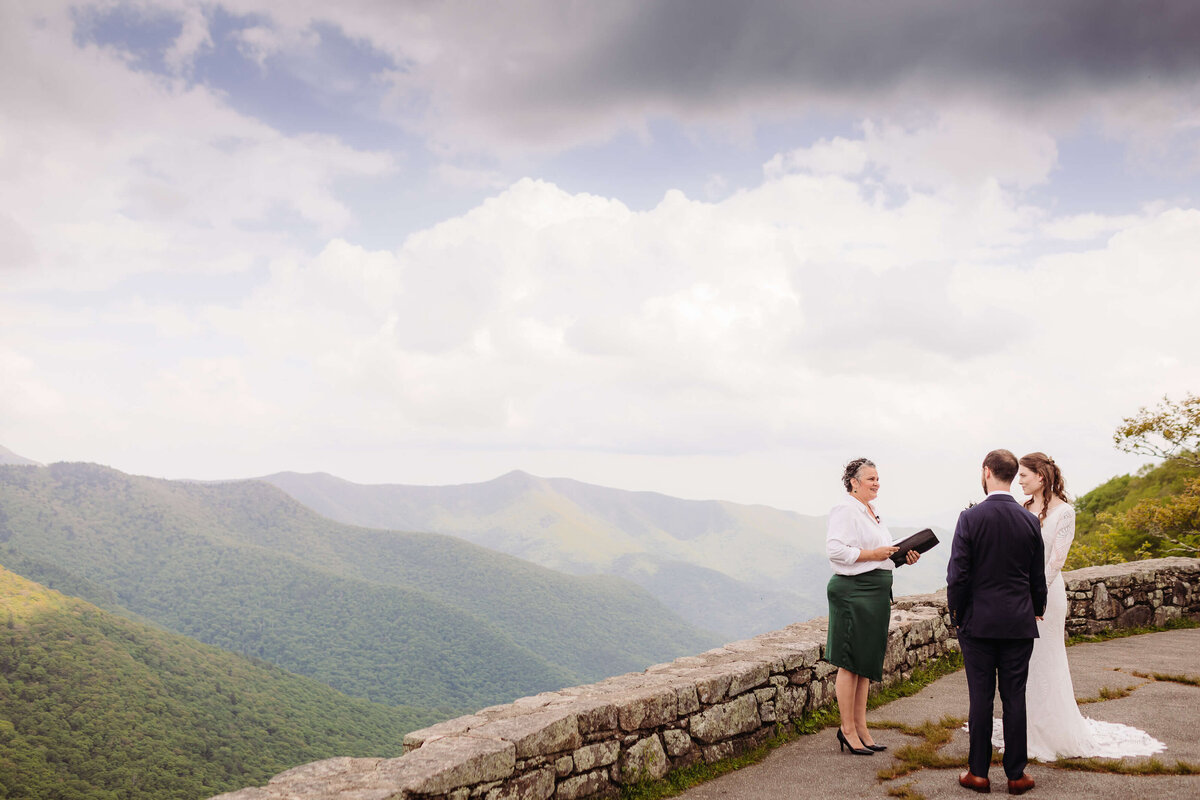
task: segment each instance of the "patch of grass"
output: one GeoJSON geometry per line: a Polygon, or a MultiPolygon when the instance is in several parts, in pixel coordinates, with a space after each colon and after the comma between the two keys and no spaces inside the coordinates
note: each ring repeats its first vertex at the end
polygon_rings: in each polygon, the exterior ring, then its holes
{"type": "Polygon", "coordinates": [[[699,763],[670,773],[662,779],[644,781],[622,787],[621,800],[658,800],[678,795],[691,787],[714,779],[728,773],[759,762],[777,747],[802,735],[781,726],[781,730],[775,736],[744,754],[711,763],[699,763]]]}
{"type": "Polygon", "coordinates": [[[833,704],[805,713],[800,720],[794,722],[793,726],[797,734],[804,735],[814,734],[828,727],[840,725],[841,721],[839,709],[833,704]]]}
{"type": "Polygon", "coordinates": [[[1085,759],[1062,759],[1052,762],[1045,762],[1045,766],[1072,771],[1103,773],[1137,776],[1162,775],[1200,775],[1200,764],[1180,761],[1168,766],[1157,759],[1151,759],[1145,762],[1129,764],[1116,760],[1087,758],[1085,759]]]}
{"type": "Polygon", "coordinates": [[[927,721],[918,726],[913,726],[907,724],[887,721],[872,723],[872,727],[897,730],[908,735],[920,738],[939,747],[949,742],[954,730],[962,726],[965,720],[946,715],[938,722],[927,721]]]}
{"type": "Polygon", "coordinates": [[[949,758],[940,753],[940,748],[950,741],[954,731],[963,725],[963,719],[946,716],[937,722],[928,721],[919,726],[912,726],[900,723],[876,723],[876,727],[897,729],[906,734],[920,739],[920,743],[901,746],[894,753],[895,759],[891,765],[876,772],[879,780],[890,780],[910,774],[921,769],[945,769],[963,766],[961,757],[949,758]]]}
{"type": "Polygon", "coordinates": [[[1130,671],[1131,674],[1137,677],[1156,680],[1157,681],[1174,682],[1194,686],[1200,686],[1200,678],[1187,675],[1178,675],[1159,673],[1146,673],[1135,671],[1130,671]]]}
{"type": "MultiPolygon", "coordinates": [[[[1129,696],[1135,689],[1123,688],[1118,688],[1114,689],[1107,687],[1102,687],[1097,697],[1077,699],[1077,704],[1086,704],[1118,699],[1129,696]]],[[[1138,677],[1147,677],[1138,675],[1138,677]]]]}
{"type": "Polygon", "coordinates": [[[955,672],[963,667],[961,651],[953,651],[945,655],[915,669],[910,679],[880,689],[868,698],[867,709],[873,709],[898,699],[914,695],[933,682],[944,676],[955,672]]]}
{"type": "Polygon", "coordinates": [[[937,748],[926,741],[916,745],[907,745],[896,750],[893,764],[877,772],[877,778],[881,781],[890,780],[908,775],[922,769],[940,769],[961,768],[964,762],[961,757],[950,758],[939,753],[937,748]]]}
{"type": "Polygon", "coordinates": [[[915,790],[915,784],[911,782],[900,786],[887,788],[887,796],[898,798],[901,800],[926,800],[925,796],[915,790]]]}
{"type": "Polygon", "coordinates": [[[1179,629],[1191,629],[1200,627],[1200,620],[1182,618],[1171,620],[1161,626],[1151,626],[1132,628],[1111,629],[1102,631],[1095,634],[1086,634],[1074,635],[1067,638],[1066,642],[1068,646],[1084,643],[1100,642],[1133,636],[1179,629]]]}

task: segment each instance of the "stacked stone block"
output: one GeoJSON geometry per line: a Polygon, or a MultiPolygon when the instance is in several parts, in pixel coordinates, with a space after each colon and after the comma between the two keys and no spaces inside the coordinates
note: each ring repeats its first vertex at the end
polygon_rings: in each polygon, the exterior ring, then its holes
{"type": "Polygon", "coordinates": [[[1165,625],[1172,620],[1200,615],[1200,583],[1197,578],[1195,566],[1197,559],[1172,558],[1086,568],[1064,574],[1069,605],[1067,624],[1067,634],[1093,634],[1107,629],[1165,625]]]}

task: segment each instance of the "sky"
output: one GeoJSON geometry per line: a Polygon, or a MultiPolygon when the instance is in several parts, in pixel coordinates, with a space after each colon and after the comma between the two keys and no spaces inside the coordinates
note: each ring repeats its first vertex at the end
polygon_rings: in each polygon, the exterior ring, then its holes
{"type": "Polygon", "coordinates": [[[89,461],[156,478],[233,479],[284,471],[327,472],[358,483],[454,484],[489,480],[513,469],[615,487],[824,513],[839,499],[842,464],[865,455],[880,466],[880,509],[898,522],[943,524],[979,495],[979,462],[992,447],[1052,454],[1076,494],[1143,463],[1113,448],[1113,429],[1141,407],[1200,390],[1200,268],[1200,5],[1191,2],[910,0],[884,2],[548,1],[499,3],[272,0],[97,2],[6,0],[0,17],[0,444],[37,461],[89,461]]]}

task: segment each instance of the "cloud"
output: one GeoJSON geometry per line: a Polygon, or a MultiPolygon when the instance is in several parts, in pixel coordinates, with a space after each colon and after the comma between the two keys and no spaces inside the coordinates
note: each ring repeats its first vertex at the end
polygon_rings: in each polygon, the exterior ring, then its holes
{"type": "MultiPolygon", "coordinates": [[[[27,267],[12,279],[14,285],[104,287],[132,274],[165,271],[219,272],[244,269],[292,245],[298,238],[286,228],[313,230],[326,237],[352,226],[355,215],[337,193],[339,180],[390,174],[396,168],[391,155],[354,149],[326,135],[286,136],[229,108],[220,96],[200,86],[131,70],[121,53],[96,46],[78,47],[73,43],[71,18],[64,8],[46,4],[34,15],[7,4],[0,25],[0,71],[11,77],[0,86],[0,102],[7,111],[0,123],[0,206],[5,212],[0,234],[20,245],[4,257],[9,264],[19,261],[27,267]]],[[[173,51],[180,66],[202,42],[202,19],[191,10],[173,51]]]]}
{"type": "MultiPolygon", "coordinates": [[[[1074,469],[1073,481],[1103,480],[1104,452],[1078,442],[1106,442],[1113,422],[1147,399],[1186,383],[1200,368],[1187,338],[1200,281],[1185,265],[1200,243],[1197,211],[1169,208],[1121,222],[1104,242],[1059,240],[1051,253],[1042,248],[1043,216],[1013,213],[998,227],[987,204],[964,205],[914,189],[880,202],[877,179],[794,173],[709,204],[672,191],[656,208],[636,213],[614,200],[524,179],[463,214],[415,234],[394,250],[375,250],[335,238],[315,257],[298,253],[275,260],[267,277],[246,300],[175,309],[138,300],[91,318],[0,313],[16,321],[5,379],[21,389],[6,404],[7,418],[55,428],[85,452],[114,437],[191,452],[212,451],[257,464],[301,440],[320,453],[346,447],[360,454],[477,452],[490,465],[504,452],[574,453],[579,462],[611,455],[753,464],[782,451],[835,460],[861,450],[896,465],[926,459],[926,480],[947,481],[962,455],[1000,445],[1091,458],[1074,469]],[[128,344],[144,326],[173,341],[173,355],[146,369],[128,344]],[[70,380],[33,372],[32,364],[66,364],[47,342],[72,342],[70,380]],[[79,415],[79,391],[89,393],[89,411],[79,415]],[[195,419],[187,434],[177,430],[179,418],[195,419]],[[54,338],[30,332],[58,325],[54,338]]],[[[920,492],[920,482],[893,473],[892,486],[920,492]]]]}
{"type": "Polygon", "coordinates": [[[1085,213],[1049,220],[1041,229],[1048,238],[1074,241],[1084,241],[1111,234],[1122,229],[1138,225],[1143,219],[1138,215],[1120,215],[1116,216],[1091,213],[1085,213]]]}
{"type": "Polygon", "coordinates": [[[182,8],[182,24],[180,32],[165,54],[165,62],[168,68],[177,74],[183,74],[188,72],[197,54],[204,49],[213,47],[213,43],[209,30],[208,22],[201,8],[194,6],[182,8]]]}
{"type": "Polygon", "coordinates": [[[778,178],[790,172],[806,172],[818,175],[834,175],[851,176],[861,174],[867,166],[869,157],[866,146],[860,141],[852,141],[842,137],[836,137],[831,140],[823,139],[810,146],[799,148],[785,154],[777,154],[763,166],[764,175],[769,178],[778,178]]]}
{"type": "Polygon", "coordinates": [[[1042,125],[1009,117],[1000,111],[961,107],[941,110],[929,120],[907,126],[895,122],[867,120],[862,124],[863,136],[859,141],[836,136],[774,157],[762,168],[766,177],[778,177],[789,172],[852,176],[862,174],[870,165],[885,182],[899,186],[939,190],[973,190],[990,182],[1016,189],[1026,189],[1047,182],[1057,161],[1057,143],[1042,125]]]}
{"type": "Polygon", "coordinates": [[[991,205],[960,206],[913,190],[902,204],[878,204],[873,187],[832,176],[786,175],[714,204],[672,193],[652,211],[633,213],[619,203],[525,179],[464,215],[414,236],[393,253],[334,242],[316,259],[287,264],[243,307],[215,312],[211,322],[224,334],[243,341],[266,362],[302,359],[330,405],[354,397],[347,425],[401,441],[437,441],[457,447],[527,446],[663,453],[745,452],[785,441],[800,447],[822,441],[825,429],[854,429],[888,438],[934,435],[950,416],[967,421],[1009,382],[1052,382],[1063,395],[1083,401],[1097,385],[1075,369],[1099,370],[1115,354],[1133,379],[1147,334],[1164,337],[1162,356],[1193,369],[1195,359],[1166,342],[1168,327],[1184,324],[1188,312],[1180,302],[1159,303],[1153,324],[1138,317],[1194,244],[1193,213],[1168,211],[1122,231],[1104,247],[1045,256],[1021,243],[1036,236],[1040,219],[1010,208],[1007,224],[996,225],[991,205]],[[1152,283],[1132,282],[1121,262],[1135,256],[1158,271],[1152,283]]]}
{"type": "MultiPolygon", "coordinates": [[[[664,118],[719,128],[744,128],[746,121],[821,113],[900,119],[934,105],[982,105],[1002,109],[1014,119],[1034,118],[1059,128],[1099,117],[1122,135],[1163,140],[1196,135],[1186,124],[1187,109],[1196,108],[1200,52],[1193,32],[1200,28],[1200,8],[1185,0],[1158,3],[1152,13],[1133,0],[1106,3],[1102,14],[1087,0],[1046,3],[1027,0],[1005,3],[908,0],[874,5],[868,14],[854,4],[773,1],[735,4],[714,0],[665,0],[651,4],[620,0],[599,4],[519,3],[404,3],[352,0],[332,5],[304,0],[226,0],[218,6],[247,25],[235,34],[247,56],[259,61],[287,51],[301,73],[322,25],[335,28],[364,50],[387,54],[392,65],[375,75],[393,87],[389,107],[394,123],[427,137],[433,150],[444,153],[503,153],[556,150],[608,140],[620,133],[647,135],[649,121],[664,118]]],[[[164,4],[185,21],[167,59],[178,70],[208,43],[197,3],[164,4]]]]}
{"type": "MultiPolygon", "coordinates": [[[[303,378],[309,436],[456,450],[533,449],[562,452],[745,457],[783,447],[814,452],[865,446],[899,460],[905,449],[929,453],[1006,443],[1071,452],[1074,435],[1107,441],[1107,427],[1152,388],[1154,397],[1197,372],[1196,359],[1172,332],[1187,328],[1198,283],[1183,268],[1200,226],[1193,211],[1170,208],[1086,225],[1111,232],[1106,240],[1045,236],[1080,224],[1022,204],[1021,193],[951,177],[938,188],[898,187],[873,160],[852,175],[785,172],[717,202],[702,202],[672,191],[653,209],[636,213],[613,199],[567,192],[545,181],[520,181],[466,213],[414,235],[392,252],[334,240],[318,257],[281,262],[255,296],[239,307],[209,310],[208,321],[221,336],[243,342],[256,367],[285,385],[279,363],[303,378]],[[1022,410],[1042,397],[1054,407],[1022,410]]],[[[870,128],[840,147],[869,152],[870,128]]],[[[912,128],[901,139],[922,140],[923,132],[912,128]]]]}
{"type": "Polygon", "coordinates": [[[985,103],[1016,116],[1073,122],[1099,111],[1124,126],[1156,125],[1160,136],[1194,102],[1200,57],[1190,32],[1200,28],[1200,10],[1186,2],[1168,3],[1153,15],[1132,1],[1107,5],[1103,16],[1083,0],[1063,4],[904,2],[874,6],[869,15],[848,4],[679,2],[546,7],[540,4],[479,8],[450,4],[422,14],[415,38],[399,29],[411,19],[382,20],[375,42],[412,66],[396,76],[398,92],[426,97],[429,115],[421,123],[431,138],[449,147],[475,148],[560,146],[583,141],[601,141],[621,131],[642,131],[646,120],[664,116],[718,127],[750,115],[766,117],[854,109],[875,116],[899,117],[934,103],[985,103]]]}

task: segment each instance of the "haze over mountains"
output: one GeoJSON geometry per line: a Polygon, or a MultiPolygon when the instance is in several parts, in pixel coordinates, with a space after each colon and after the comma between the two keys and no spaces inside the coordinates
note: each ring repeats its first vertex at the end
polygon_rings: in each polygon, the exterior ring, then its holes
{"type": "MultiPolygon", "coordinates": [[[[333,519],[362,526],[440,532],[573,574],[599,573],[621,576],[638,584],[687,621],[731,639],[749,636],[826,613],[825,585],[830,574],[825,552],[826,519],[757,505],[685,500],[651,492],[632,492],[591,485],[564,478],[539,478],[516,470],[489,482],[450,486],[359,485],[325,474],[280,473],[262,478],[284,490],[305,505],[333,519]]],[[[944,585],[949,533],[938,531],[946,546],[930,552],[919,566],[896,571],[896,594],[932,591],[944,585]]],[[[896,527],[892,533],[899,537],[915,530],[896,527]]]]}
{"type": "Polygon", "coordinates": [[[359,529],[323,518],[274,487],[256,480],[208,484],[135,477],[98,465],[60,463],[46,467],[0,466],[0,563],[17,573],[115,611],[146,619],[204,642],[263,659],[356,696],[394,705],[411,705],[449,715],[549,689],[591,681],[711,647],[718,638],[688,625],[636,586],[609,576],[569,576],[444,535],[359,529]]]}
{"type": "Polygon", "coordinates": [[[40,463],[17,454],[3,446],[0,446],[0,465],[40,465],[40,463]]]}

